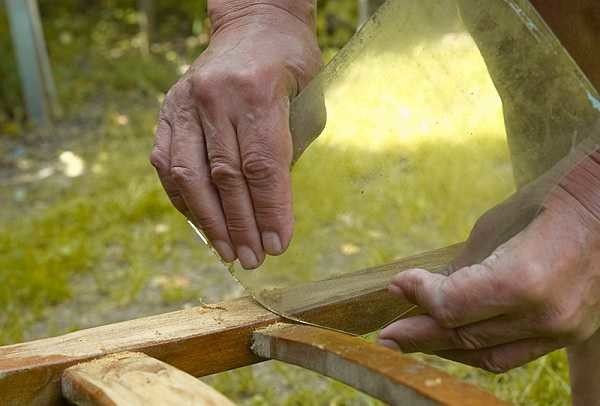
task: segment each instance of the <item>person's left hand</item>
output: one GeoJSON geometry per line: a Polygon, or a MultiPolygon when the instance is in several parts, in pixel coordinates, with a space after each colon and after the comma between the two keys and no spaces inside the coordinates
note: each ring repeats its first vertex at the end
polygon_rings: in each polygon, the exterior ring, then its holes
{"type": "Polygon", "coordinates": [[[564,179],[550,194],[543,205],[543,210],[526,228],[495,250],[480,263],[463,267],[450,275],[436,274],[417,269],[401,272],[391,282],[390,291],[404,300],[418,305],[428,313],[395,322],[380,332],[379,341],[382,345],[408,352],[420,352],[431,353],[497,373],[522,365],[556,349],[585,341],[600,328],[600,179],[600,165],[597,160],[588,158],[564,179]]]}

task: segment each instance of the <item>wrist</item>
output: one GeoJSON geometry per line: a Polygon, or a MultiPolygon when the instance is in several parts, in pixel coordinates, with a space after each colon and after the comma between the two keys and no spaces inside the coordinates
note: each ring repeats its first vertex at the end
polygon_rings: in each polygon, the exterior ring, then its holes
{"type": "Polygon", "coordinates": [[[314,30],[316,26],[316,0],[208,0],[208,15],[215,31],[235,20],[242,19],[249,17],[271,17],[279,16],[283,13],[292,17],[314,30]]]}
{"type": "Polygon", "coordinates": [[[573,400],[573,405],[577,406],[590,405],[594,405],[600,403],[600,385],[597,384],[597,378],[600,373],[600,330],[588,340],[578,345],[567,348],[573,400]]]}
{"type": "Polygon", "coordinates": [[[581,208],[586,210],[595,219],[600,220],[600,151],[596,150],[576,164],[559,182],[559,187],[566,191],[570,195],[580,204],[581,208]]]}

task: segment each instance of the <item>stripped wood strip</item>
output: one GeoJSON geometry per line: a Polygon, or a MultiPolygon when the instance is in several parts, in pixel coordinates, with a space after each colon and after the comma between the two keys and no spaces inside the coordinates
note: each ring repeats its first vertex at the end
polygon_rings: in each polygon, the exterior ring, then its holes
{"type": "Polygon", "coordinates": [[[496,406],[508,404],[499,400],[489,393],[455,378],[434,368],[421,363],[408,356],[374,344],[360,338],[312,326],[279,323],[256,331],[253,335],[253,352],[266,359],[274,359],[301,366],[341,381],[392,405],[411,405],[496,406]]]}
{"type": "MultiPolygon", "coordinates": [[[[0,405],[57,405],[63,402],[60,393],[60,378],[63,370],[75,364],[87,361],[113,353],[128,351],[142,352],[197,377],[211,374],[249,365],[261,361],[250,350],[251,335],[254,330],[284,320],[255,302],[252,298],[246,297],[240,299],[82,330],[61,336],[12,345],[0,347],[0,405]]],[[[296,316],[307,319],[314,323],[331,326],[337,329],[362,334],[376,330],[394,317],[405,312],[411,305],[400,302],[383,287],[378,290],[357,293],[350,297],[341,296],[330,302],[317,304],[313,307],[298,309],[296,316]]],[[[418,261],[428,261],[429,255],[437,261],[448,253],[448,248],[420,255],[418,261]]],[[[405,265],[411,261],[398,261],[398,270],[404,269],[405,265]]],[[[291,295],[295,292],[281,292],[291,295]]]]}
{"type": "Polygon", "coordinates": [[[195,376],[202,376],[252,364],[260,360],[249,350],[252,330],[283,320],[256,303],[251,298],[245,297],[236,300],[133,320],[74,332],[61,336],[8,346],[0,347],[0,405],[54,405],[65,404],[61,397],[60,379],[63,370],[75,364],[113,353],[125,351],[138,351],[163,361],[195,376]]]}

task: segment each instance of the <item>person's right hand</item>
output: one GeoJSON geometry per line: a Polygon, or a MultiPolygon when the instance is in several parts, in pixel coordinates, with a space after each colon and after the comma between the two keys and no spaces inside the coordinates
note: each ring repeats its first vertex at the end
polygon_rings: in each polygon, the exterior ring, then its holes
{"type": "Polygon", "coordinates": [[[224,260],[229,263],[238,258],[244,269],[256,268],[262,263],[266,254],[279,255],[286,249],[291,239],[293,227],[292,201],[289,169],[292,158],[292,143],[289,127],[289,103],[320,69],[321,59],[315,33],[314,0],[209,0],[208,6],[213,32],[209,46],[168,93],[161,111],[151,158],[165,190],[174,206],[201,229],[224,260]]]}

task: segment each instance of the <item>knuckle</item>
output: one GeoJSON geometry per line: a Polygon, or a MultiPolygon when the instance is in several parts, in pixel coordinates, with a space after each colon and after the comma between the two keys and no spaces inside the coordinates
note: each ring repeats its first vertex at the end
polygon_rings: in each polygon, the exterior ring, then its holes
{"type": "Polygon", "coordinates": [[[181,107],[182,103],[189,102],[190,98],[191,86],[190,81],[186,78],[177,82],[169,91],[167,97],[172,100],[175,106],[181,107]]]}
{"type": "Polygon", "coordinates": [[[515,296],[523,302],[536,306],[545,305],[548,300],[549,295],[548,294],[546,281],[544,277],[544,269],[536,263],[530,263],[522,266],[518,273],[519,275],[519,283],[512,284],[510,288],[515,296]]]}
{"type": "Polygon", "coordinates": [[[272,82],[273,82],[275,72],[272,68],[265,66],[249,66],[231,73],[231,84],[240,90],[240,96],[244,101],[250,105],[254,105],[259,104],[264,101],[266,95],[265,90],[270,87],[265,85],[272,82]]]}
{"type": "Polygon", "coordinates": [[[218,97],[217,93],[221,87],[222,81],[219,74],[214,73],[209,70],[200,70],[192,75],[190,80],[191,90],[191,94],[196,101],[202,104],[210,104],[218,97]]]}
{"type": "Polygon", "coordinates": [[[252,223],[246,218],[236,213],[228,213],[227,220],[227,229],[232,236],[238,236],[243,235],[249,232],[252,228],[252,223]]]}
{"type": "Polygon", "coordinates": [[[499,374],[504,373],[510,370],[511,368],[493,352],[489,352],[484,354],[478,362],[478,367],[482,369],[495,374],[499,374]]]}
{"type": "Polygon", "coordinates": [[[262,182],[271,180],[276,175],[280,169],[280,164],[267,154],[259,152],[251,152],[245,156],[242,166],[243,175],[250,181],[262,182]]]}
{"type": "Polygon", "coordinates": [[[559,311],[548,317],[542,328],[544,333],[550,336],[559,338],[569,345],[579,343],[586,340],[592,334],[584,327],[581,315],[576,311],[559,311]]]}
{"type": "Polygon", "coordinates": [[[432,304],[431,314],[438,323],[443,327],[448,329],[458,327],[460,324],[460,310],[455,307],[453,298],[455,297],[453,292],[460,291],[454,285],[454,281],[450,278],[445,278],[442,283],[444,284],[439,289],[438,301],[432,304]]]}
{"type": "Polygon", "coordinates": [[[219,223],[217,218],[207,213],[199,212],[195,212],[194,215],[195,218],[202,229],[210,234],[212,232],[218,228],[219,223]]]}
{"type": "Polygon", "coordinates": [[[462,349],[469,350],[476,350],[484,348],[484,346],[480,338],[476,337],[474,334],[464,329],[458,328],[453,330],[453,340],[455,345],[462,349]]]}
{"type": "Polygon", "coordinates": [[[210,167],[210,175],[214,183],[221,187],[239,186],[243,180],[243,176],[241,170],[235,165],[229,162],[222,161],[212,161],[210,167]]]}
{"type": "Polygon", "coordinates": [[[167,157],[165,153],[161,150],[157,148],[154,148],[151,153],[149,157],[150,164],[158,171],[162,172],[166,170],[168,166],[167,163],[167,157]]]}
{"type": "Polygon", "coordinates": [[[290,222],[290,205],[288,202],[282,203],[278,202],[273,196],[268,199],[266,198],[261,199],[259,204],[255,204],[254,210],[256,218],[264,225],[269,225],[277,227],[290,222]]]}
{"type": "Polygon", "coordinates": [[[170,172],[171,176],[175,183],[181,187],[187,187],[193,182],[195,175],[194,171],[186,167],[179,166],[171,167],[170,172]]]}
{"type": "Polygon", "coordinates": [[[435,305],[432,310],[432,317],[444,328],[449,329],[456,328],[460,324],[455,312],[454,312],[446,306],[442,305],[435,305]]]}
{"type": "Polygon", "coordinates": [[[396,338],[395,340],[397,343],[400,349],[403,353],[414,353],[419,352],[420,347],[418,340],[410,335],[405,336],[396,338]]]}

